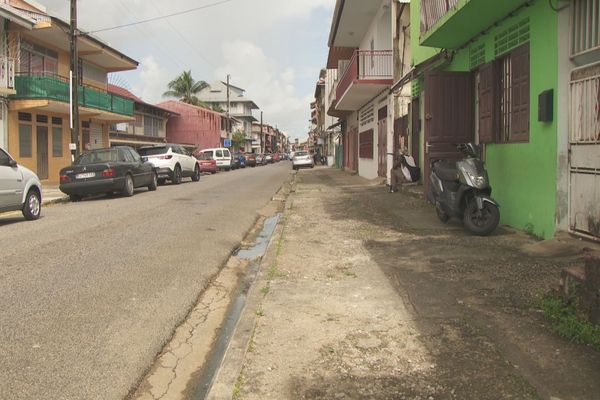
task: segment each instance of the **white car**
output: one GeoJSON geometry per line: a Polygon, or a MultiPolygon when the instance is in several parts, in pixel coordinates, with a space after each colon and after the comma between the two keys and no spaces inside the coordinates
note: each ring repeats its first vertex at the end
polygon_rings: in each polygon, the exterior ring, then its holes
{"type": "Polygon", "coordinates": [[[41,200],[42,186],[36,174],[30,170],[20,165],[6,152],[0,148],[0,212],[21,210],[26,220],[34,220],[39,218],[41,211],[41,200]]]}
{"type": "Polygon", "coordinates": [[[204,149],[200,151],[200,153],[212,155],[210,156],[215,160],[217,164],[217,168],[221,170],[231,170],[232,166],[232,157],[229,149],[225,148],[212,148],[208,149],[204,149]]]}
{"type": "Polygon", "coordinates": [[[139,147],[138,152],[143,160],[152,163],[156,169],[159,183],[163,184],[165,180],[169,180],[174,184],[180,184],[183,177],[191,177],[192,181],[196,182],[200,180],[200,169],[196,158],[186,151],[183,146],[176,144],[163,144],[159,145],[139,147]]]}
{"type": "Polygon", "coordinates": [[[307,167],[314,168],[314,162],[312,156],[306,151],[296,151],[292,159],[292,166],[294,170],[297,170],[302,167],[307,167]]]}

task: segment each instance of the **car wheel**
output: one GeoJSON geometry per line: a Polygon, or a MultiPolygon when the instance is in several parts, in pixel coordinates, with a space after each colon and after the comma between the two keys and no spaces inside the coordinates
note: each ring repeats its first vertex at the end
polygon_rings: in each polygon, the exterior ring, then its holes
{"type": "Polygon", "coordinates": [[[40,195],[34,189],[30,189],[26,196],[25,203],[23,207],[22,212],[26,220],[35,220],[39,218],[41,211],[41,206],[40,195]]]}
{"type": "Polygon", "coordinates": [[[71,202],[77,202],[81,201],[83,197],[80,195],[69,195],[69,198],[71,202]]]}
{"type": "Polygon", "coordinates": [[[194,182],[198,182],[200,179],[200,172],[198,166],[196,166],[194,170],[194,175],[192,177],[192,181],[194,182]]]}
{"type": "Polygon", "coordinates": [[[216,169],[215,171],[211,171],[211,174],[216,174],[217,173],[216,169]]]}
{"type": "Polygon", "coordinates": [[[124,186],[122,192],[123,196],[130,197],[134,194],[134,183],[132,178],[131,175],[127,174],[125,178],[125,181],[124,186]]]}
{"type": "Polygon", "coordinates": [[[151,182],[148,186],[148,190],[151,191],[155,191],[157,190],[158,182],[158,178],[156,173],[153,173],[152,176],[151,182]]]}
{"type": "Polygon", "coordinates": [[[173,175],[172,183],[176,185],[180,184],[181,182],[182,177],[181,174],[181,169],[179,165],[176,165],[174,170],[173,175]]]}
{"type": "Polygon", "coordinates": [[[165,179],[158,179],[158,185],[164,185],[166,181],[165,179]]]}

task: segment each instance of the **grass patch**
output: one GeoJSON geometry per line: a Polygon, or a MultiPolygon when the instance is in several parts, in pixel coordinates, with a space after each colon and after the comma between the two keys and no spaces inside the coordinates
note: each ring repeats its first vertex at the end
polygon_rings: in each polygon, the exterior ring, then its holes
{"type": "Polygon", "coordinates": [[[262,317],[265,315],[263,310],[262,307],[258,307],[260,308],[257,308],[256,313],[257,316],[262,317]]]}
{"type": "Polygon", "coordinates": [[[244,371],[242,370],[235,383],[232,394],[232,400],[238,400],[240,396],[241,392],[241,389],[245,382],[244,371]]]}
{"type": "Polygon", "coordinates": [[[545,317],[550,323],[551,329],[561,336],[566,338],[576,343],[585,344],[595,349],[596,351],[600,351],[600,326],[593,324],[586,320],[579,310],[575,301],[566,304],[562,299],[548,295],[541,299],[539,303],[539,307],[543,312],[545,317]]]}
{"type": "Polygon", "coordinates": [[[270,289],[270,287],[268,286],[266,286],[261,289],[261,294],[262,292],[263,296],[265,296],[269,293],[270,289]]]}

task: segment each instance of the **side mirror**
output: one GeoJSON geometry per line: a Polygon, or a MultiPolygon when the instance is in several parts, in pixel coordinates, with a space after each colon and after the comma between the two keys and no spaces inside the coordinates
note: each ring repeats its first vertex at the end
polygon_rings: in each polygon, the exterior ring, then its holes
{"type": "Polygon", "coordinates": [[[18,164],[16,160],[12,159],[10,159],[8,165],[12,168],[14,168],[18,166],[18,164]]]}

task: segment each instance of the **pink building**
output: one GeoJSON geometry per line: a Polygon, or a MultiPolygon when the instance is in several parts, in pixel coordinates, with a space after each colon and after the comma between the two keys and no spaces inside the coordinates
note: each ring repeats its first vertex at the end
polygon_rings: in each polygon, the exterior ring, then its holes
{"type": "Polygon", "coordinates": [[[188,145],[192,145],[200,149],[217,147],[221,147],[221,126],[222,114],[209,109],[192,105],[178,101],[172,100],[157,104],[157,106],[180,115],[170,117],[167,123],[167,142],[188,145]]]}

